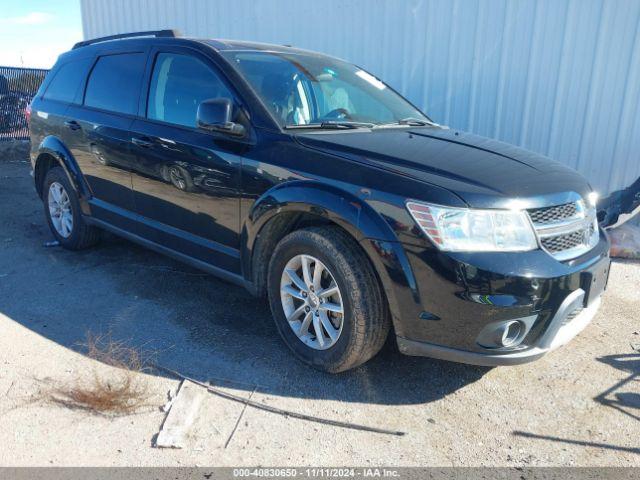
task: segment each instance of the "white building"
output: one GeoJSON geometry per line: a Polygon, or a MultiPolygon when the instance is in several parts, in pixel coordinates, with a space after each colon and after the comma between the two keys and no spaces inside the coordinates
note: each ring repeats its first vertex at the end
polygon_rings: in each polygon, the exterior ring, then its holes
{"type": "Polygon", "coordinates": [[[89,38],[134,31],[175,28],[187,36],[249,40],[292,45],[332,54],[357,64],[389,82],[439,123],[517,144],[565,163],[581,171],[603,195],[629,186],[640,174],[640,1],[632,0],[402,0],[81,0],[84,37],[89,38]]]}

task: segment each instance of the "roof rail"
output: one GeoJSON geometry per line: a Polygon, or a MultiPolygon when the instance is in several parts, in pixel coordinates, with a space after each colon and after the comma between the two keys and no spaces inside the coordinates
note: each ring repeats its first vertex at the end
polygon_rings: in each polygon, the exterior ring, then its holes
{"type": "Polygon", "coordinates": [[[139,37],[176,37],[180,36],[178,31],[174,29],[167,29],[165,30],[147,31],[127,33],[119,34],[96,38],[79,42],[76,43],[71,49],[75,49],[89,45],[102,42],[121,39],[139,37]]]}

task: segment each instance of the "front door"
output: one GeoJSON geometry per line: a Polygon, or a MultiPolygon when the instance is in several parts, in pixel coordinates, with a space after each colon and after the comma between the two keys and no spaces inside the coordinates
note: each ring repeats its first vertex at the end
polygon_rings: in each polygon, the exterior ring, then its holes
{"type": "Polygon", "coordinates": [[[132,170],[132,181],[137,212],[142,217],[141,226],[144,236],[155,242],[213,265],[235,273],[240,272],[239,251],[239,177],[242,155],[246,149],[246,143],[195,128],[197,106],[205,99],[224,97],[233,99],[234,96],[214,67],[207,59],[187,49],[171,48],[152,52],[154,60],[149,76],[148,100],[144,117],[135,120],[131,127],[131,146],[136,155],[135,165],[132,170]]]}

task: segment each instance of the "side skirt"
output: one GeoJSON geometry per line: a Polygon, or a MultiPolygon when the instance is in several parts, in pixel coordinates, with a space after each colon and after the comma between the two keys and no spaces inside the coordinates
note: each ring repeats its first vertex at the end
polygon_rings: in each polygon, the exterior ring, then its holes
{"type": "Polygon", "coordinates": [[[122,229],[104,221],[94,218],[96,217],[83,216],[83,220],[88,224],[101,228],[121,237],[155,251],[168,256],[217,277],[243,287],[253,293],[253,287],[252,282],[247,281],[243,277],[189,256],[169,248],[130,232],[122,229]]]}

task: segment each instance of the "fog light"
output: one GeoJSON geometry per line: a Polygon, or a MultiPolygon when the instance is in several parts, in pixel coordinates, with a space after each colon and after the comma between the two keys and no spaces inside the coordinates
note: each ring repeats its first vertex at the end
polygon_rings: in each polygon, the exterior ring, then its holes
{"type": "Polygon", "coordinates": [[[502,329],[502,335],[500,340],[501,346],[506,347],[512,346],[517,343],[520,337],[521,333],[523,329],[521,322],[517,321],[511,321],[503,324],[502,329]]]}
{"type": "Polygon", "coordinates": [[[510,348],[518,346],[524,339],[533,324],[537,318],[537,314],[532,316],[515,319],[492,322],[484,327],[476,339],[477,344],[485,348],[510,348]]]}

